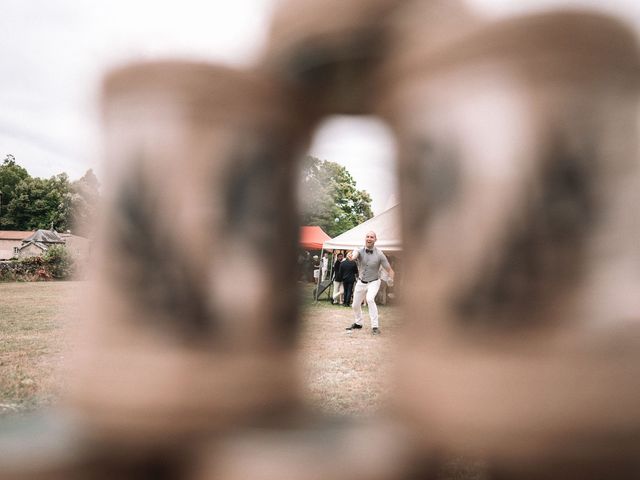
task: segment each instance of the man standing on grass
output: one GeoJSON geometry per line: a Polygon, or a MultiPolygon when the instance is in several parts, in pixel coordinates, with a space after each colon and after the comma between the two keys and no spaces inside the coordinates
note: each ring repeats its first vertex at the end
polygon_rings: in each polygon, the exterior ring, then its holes
{"type": "Polygon", "coordinates": [[[355,321],[351,326],[346,328],[349,331],[362,328],[362,302],[366,298],[371,322],[372,332],[375,336],[380,333],[378,318],[378,310],[375,302],[375,298],[380,286],[379,271],[381,267],[388,272],[392,284],[395,274],[386,257],[375,245],[377,238],[375,232],[371,231],[366,234],[365,241],[365,247],[352,251],[347,254],[347,259],[356,261],[359,273],[359,277],[356,283],[355,287],[353,303],[353,308],[355,316],[355,321]]]}

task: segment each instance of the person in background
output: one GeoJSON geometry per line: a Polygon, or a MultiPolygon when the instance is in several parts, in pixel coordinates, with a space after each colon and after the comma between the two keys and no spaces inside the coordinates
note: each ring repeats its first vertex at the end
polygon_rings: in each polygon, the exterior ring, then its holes
{"type": "Polygon", "coordinates": [[[342,275],[340,271],[340,266],[344,256],[341,252],[337,254],[337,258],[333,268],[332,277],[333,275],[333,304],[344,304],[344,286],[342,280],[342,275]]]}
{"type": "Polygon", "coordinates": [[[317,255],[313,255],[312,260],[312,274],[313,282],[316,283],[318,282],[320,273],[320,263],[319,256],[317,255]]]}
{"type": "Polygon", "coordinates": [[[305,251],[305,255],[303,261],[303,275],[305,279],[308,283],[314,283],[313,268],[313,260],[309,251],[305,251]]]}
{"type": "Polygon", "coordinates": [[[327,253],[324,253],[321,260],[321,281],[325,281],[327,277],[328,269],[329,262],[327,253]]]}
{"type": "Polygon", "coordinates": [[[377,306],[375,302],[375,298],[380,286],[381,281],[379,277],[379,272],[381,267],[388,272],[390,281],[393,282],[395,273],[391,267],[388,260],[382,251],[375,247],[377,239],[375,232],[371,231],[366,234],[365,241],[365,247],[352,251],[347,254],[347,259],[356,261],[359,273],[358,279],[354,291],[353,308],[355,316],[355,321],[351,326],[347,327],[349,331],[362,328],[362,304],[365,297],[367,302],[373,335],[380,334],[377,306]]]}
{"type": "Polygon", "coordinates": [[[344,293],[344,306],[350,307],[353,296],[354,285],[358,276],[358,268],[356,262],[347,258],[345,258],[340,264],[339,273],[342,278],[344,293]]]}

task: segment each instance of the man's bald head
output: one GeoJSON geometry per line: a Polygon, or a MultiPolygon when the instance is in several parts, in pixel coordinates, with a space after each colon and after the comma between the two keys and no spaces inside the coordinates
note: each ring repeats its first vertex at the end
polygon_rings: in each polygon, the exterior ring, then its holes
{"type": "Polygon", "coordinates": [[[367,249],[371,249],[374,246],[377,239],[376,233],[372,231],[368,231],[366,235],[365,240],[365,244],[367,249]]]}

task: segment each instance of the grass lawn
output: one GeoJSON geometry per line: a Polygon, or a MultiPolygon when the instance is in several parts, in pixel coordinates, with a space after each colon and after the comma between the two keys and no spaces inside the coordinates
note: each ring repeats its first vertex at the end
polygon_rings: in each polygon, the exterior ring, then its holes
{"type": "Polygon", "coordinates": [[[373,414],[383,406],[387,387],[386,382],[393,357],[392,347],[399,328],[400,318],[398,307],[389,305],[378,306],[381,335],[372,336],[367,308],[364,307],[363,329],[350,332],[345,330],[355,319],[351,308],[335,305],[325,300],[314,303],[311,299],[311,288],[305,287],[303,291],[303,321],[300,339],[300,357],[308,399],[312,404],[325,413],[347,414],[361,416],[373,414]]]}
{"type": "Polygon", "coordinates": [[[61,368],[65,354],[69,347],[69,339],[67,327],[71,327],[79,321],[79,301],[84,291],[84,282],[19,282],[17,283],[0,283],[0,415],[29,410],[48,405],[57,397],[64,382],[64,376],[61,368]]]}
{"type": "MultiPolygon", "coordinates": [[[[26,282],[22,283],[0,283],[0,415],[33,410],[53,403],[64,386],[64,359],[71,345],[70,331],[80,320],[80,302],[86,289],[85,282],[26,282]]],[[[366,315],[363,329],[349,334],[344,328],[354,322],[351,308],[331,305],[328,301],[312,302],[312,285],[305,285],[301,287],[302,323],[300,341],[300,362],[308,399],[317,408],[328,413],[357,414],[370,414],[380,407],[385,389],[384,381],[389,363],[390,348],[398,323],[397,308],[388,306],[380,306],[380,314],[382,335],[373,337],[366,315]]]]}
{"type": "MultiPolygon", "coordinates": [[[[331,305],[326,299],[315,303],[312,299],[312,285],[302,285],[300,289],[302,308],[302,319],[299,358],[307,402],[320,411],[329,414],[347,414],[353,416],[366,416],[374,414],[383,407],[388,388],[386,382],[393,357],[393,343],[401,325],[399,309],[395,306],[379,306],[382,335],[372,336],[366,308],[363,329],[349,333],[344,329],[354,321],[351,308],[331,305]]],[[[64,387],[66,375],[64,366],[66,353],[72,348],[70,331],[81,321],[80,304],[88,286],[83,282],[37,282],[33,283],[0,283],[0,417],[32,411],[54,403],[64,387]]],[[[458,459],[453,459],[444,465],[439,480],[483,480],[482,469],[458,459]]]]}

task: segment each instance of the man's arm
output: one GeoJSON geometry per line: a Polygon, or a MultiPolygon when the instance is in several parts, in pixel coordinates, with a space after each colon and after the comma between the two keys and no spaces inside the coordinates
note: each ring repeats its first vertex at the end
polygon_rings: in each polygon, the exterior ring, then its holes
{"type": "Polygon", "coordinates": [[[395,273],[390,264],[390,263],[384,254],[383,255],[383,260],[381,264],[382,268],[389,274],[390,279],[392,282],[394,281],[395,273]]]}
{"type": "Polygon", "coordinates": [[[392,269],[390,265],[387,266],[389,267],[383,267],[387,272],[389,275],[390,279],[392,282],[394,281],[395,273],[393,269],[392,269]]]}
{"type": "Polygon", "coordinates": [[[347,254],[347,258],[350,260],[356,260],[358,257],[359,253],[360,252],[356,249],[351,251],[347,254]]]}

